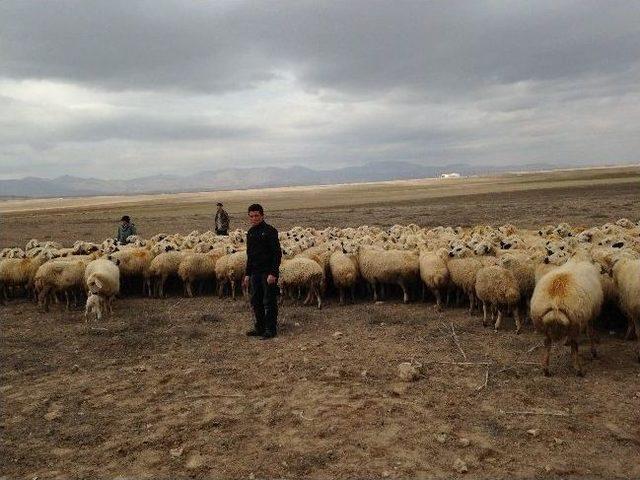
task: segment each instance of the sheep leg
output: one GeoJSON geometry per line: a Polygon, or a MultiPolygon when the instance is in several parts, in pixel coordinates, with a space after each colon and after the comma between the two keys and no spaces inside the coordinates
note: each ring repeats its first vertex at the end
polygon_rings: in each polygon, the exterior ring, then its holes
{"type": "Polygon", "coordinates": [[[497,318],[494,327],[494,331],[497,333],[501,325],[503,313],[502,315],[502,309],[500,308],[498,308],[497,318]]]}
{"type": "Polygon", "coordinates": [[[190,280],[186,280],[184,285],[185,289],[186,295],[190,297],[193,297],[192,287],[192,283],[190,280]]]}
{"type": "Polygon", "coordinates": [[[482,303],[483,311],[483,320],[482,324],[484,328],[485,327],[487,326],[487,305],[485,301],[483,299],[482,303]]]}
{"type": "Polygon", "coordinates": [[[515,305],[513,313],[516,325],[516,334],[518,334],[521,332],[522,324],[520,312],[517,305],[515,305]]]}
{"type": "Polygon", "coordinates": [[[637,347],[637,358],[639,363],[640,361],[640,317],[636,317],[634,320],[636,334],[637,342],[638,340],[637,347]]]}
{"type": "MultiPolygon", "coordinates": [[[[301,300],[302,296],[302,287],[303,286],[299,285],[297,287],[297,300],[301,300]]],[[[302,302],[306,304],[306,299],[305,302],[302,302]]]]}
{"type": "Polygon", "coordinates": [[[436,307],[438,311],[442,311],[443,310],[442,301],[442,295],[439,289],[437,288],[433,290],[433,292],[436,298],[436,307]]]}
{"type": "Polygon", "coordinates": [[[374,302],[377,302],[378,300],[376,285],[377,287],[376,282],[372,282],[374,283],[371,283],[371,287],[373,291],[373,298],[374,302]]]}
{"type": "Polygon", "coordinates": [[[232,300],[236,301],[236,284],[235,279],[231,279],[230,281],[232,296],[232,300]]]}
{"type": "Polygon", "coordinates": [[[66,303],[66,309],[68,312],[70,308],[70,304],[69,293],[66,289],[64,292],[66,303]]]}
{"type": "Polygon", "coordinates": [[[384,301],[385,295],[385,287],[384,283],[380,283],[380,300],[384,301]]]}
{"type": "Polygon", "coordinates": [[[634,322],[630,316],[628,318],[628,326],[624,339],[627,340],[631,340],[633,337],[634,331],[637,335],[638,333],[636,326],[635,328],[634,322]]]}
{"type": "Polygon", "coordinates": [[[351,299],[352,303],[355,303],[355,294],[356,286],[354,285],[350,287],[351,295],[351,299]]]}
{"type": "Polygon", "coordinates": [[[590,348],[591,354],[594,359],[598,357],[598,355],[596,345],[596,334],[594,329],[590,322],[587,326],[587,337],[589,338],[590,344],[590,348]]]}
{"type": "Polygon", "coordinates": [[[576,339],[571,339],[570,344],[571,348],[572,362],[577,376],[582,377],[585,375],[581,367],[578,351],[578,343],[576,339]]]}
{"type": "Polygon", "coordinates": [[[405,280],[403,280],[399,282],[399,284],[403,291],[403,303],[405,303],[405,304],[409,302],[409,295],[407,287],[404,281],[405,280]]]}
{"type": "Polygon", "coordinates": [[[468,296],[469,298],[470,306],[469,311],[469,315],[473,315],[473,313],[475,309],[475,295],[473,292],[469,292],[468,296]]]}
{"type": "Polygon", "coordinates": [[[345,305],[345,293],[344,288],[340,287],[339,290],[339,302],[341,306],[345,305]]]}
{"type": "Polygon", "coordinates": [[[316,285],[314,285],[313,288],[315,295],[317,299],[317,308],[320,309],[322,308],[321,289],[316,285]]]}
{"type": "Polygon", "coordinates": [[[544,348],[542,358],[542,364],[543,372],[546,377],[550,376],[549,366],[549,362],[551,350],[552,342],[550,338],[546,335],[544,342],[544,348]]]}

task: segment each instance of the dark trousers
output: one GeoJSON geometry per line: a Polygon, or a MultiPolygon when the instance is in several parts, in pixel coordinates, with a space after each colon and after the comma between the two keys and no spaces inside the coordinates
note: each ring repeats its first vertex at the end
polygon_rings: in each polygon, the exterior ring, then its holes
{"type": "Polygon", "coordinates": [[[228,234],[228,230],[224,229],[215,229],[216,236],[217,235],[222,235],[227,236],[228,234]]]}
{"type": "Polygon", "coordinates": [[[277,284],[271,285],[267,284],[267,278],[268,274],[254,274],[250,276],[251,296],[251,302],[255,317],[255,329],[259,332],[270,332],[277,333],[277,316],[278,312],[277,301],[277,296],[278,288],[277,284]]]}

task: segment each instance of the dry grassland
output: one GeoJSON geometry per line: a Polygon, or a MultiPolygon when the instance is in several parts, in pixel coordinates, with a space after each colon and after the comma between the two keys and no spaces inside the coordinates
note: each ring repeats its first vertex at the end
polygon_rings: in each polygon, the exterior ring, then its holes
{"type": "MultiPolygon", "coordinates": [[[[403,305],[399,294],[376,306],[364,299],[343,308],[330,298],[322,311],[286,304],[281,310],[281,336],[267,343],[243,336],[251,321],[247,303],[208,296],[185,300],[177,287],[167,299],[122,298],[116,302],[114,317],[87,329],[80,310],[67,312],[55,305],[47,315],[27,300],[14,300],[1,309],[0,402],[0,474],[9,478],[182,477],[207,478],[409,478],[640,478],[640,366],[634,359],[634,342],[623,341],[619,312],[607,311],[602,321],[614,321],[600,331],[600,358],[591,361],[584,347],[585,379],[572,375],[568,348],[554,348],[551,378],[544,378],[537,366],[540,338],[528,326],[517,337],[509,320],[499,334],[482,328],[480,317],[469,317],[461,307],[437,312],[432,302],[403,305]],[[408,360],[422,363],[423,376],[414,383],[401,383],[397,377],[397,365],[408,360]],[[453,467],[459,459],[469,471],[461,474],[453,467]],[[461,346],[453,342],[452,324],[461,346]]],[[[32,237],[70,242],[79,238],[98,240],[114,233],[117,218],[125,212],[133,216],[142,234],[210,229],[214,201],[220,197],[229,207],[235,226],[243,224],[246,204],[261,200],[276,227],[410,223],[425,225],[515,224],[524,227],[564,221],[591,226],[624,217],[640,219],[640,167],[441,181],[417,181],[349,186],[126,199],[119,204],[96,204],[81,199],[46,211],[21,210],[50,203],[16,202],[3,205],[0,245],[23,244],[32,237]]]]}

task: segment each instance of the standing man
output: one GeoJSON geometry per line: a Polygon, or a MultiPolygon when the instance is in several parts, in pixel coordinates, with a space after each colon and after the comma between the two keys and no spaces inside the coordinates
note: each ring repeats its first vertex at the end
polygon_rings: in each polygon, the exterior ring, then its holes
{"type": "Polygon", "coordinates": [[[219,201],[217,204],[217,211],[215,217],[215,231],[217,235],[228,235],[229,223],[229,216],[223,208],[223,204],[219,201]]]}
{"type": "Polygon", "coordinates": [[[252,226],[247,233],[247,256],[246,275],[243,280],[243,287],[251,286],[251,302],[255,317],[255,327],[246,334],[250,336],[260,336],[264,339],[269,339],[277,336],[277,299],[279,268],[282,254],[277,230],[265,222],[263,207],[257,203],[248,207],[249,219],[252,226]]]}
{"type": "Polygon", "coordinates": [[[127,240],[128,237],[137,233],[135,226],[131,221],[129,215],[125,215],[121,217],[121,224],[118,228],[117,232],[116,241],[121,244],[125,244],[128,243],[127,240]]]}

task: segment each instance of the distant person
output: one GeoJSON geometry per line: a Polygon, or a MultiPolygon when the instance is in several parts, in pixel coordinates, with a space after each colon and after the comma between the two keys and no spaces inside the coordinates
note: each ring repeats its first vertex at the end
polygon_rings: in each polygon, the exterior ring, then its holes
{"type": "Polygon", "coordinates": [[[277,299],[279,269],[282,255],[277,230],[265,222],[263,207],[257,203],[248,207],[248,214],[251,226],[247,234],[247,256],[246,275],[242,281],[245,288],[250,284],[251,288],[251,302],[255,317],[255,327],[246,333],[250,336],[260,336],[264,339],[269,339],[277,336],[277,316],[278,312],[277,299]]]}
{"type": "Polygon", "coordinates": [[[117,232],[116,241],[121,244],[125,244],[128,243],[127,239],[128,237],[137,233],[135,225],[131,221],[130,217],[128,215],[124,215],[121,219],[121,223],[119,227],[117,232]]]}
{"type": "Polygon", "coordinates": [[[217,235],[228,235],[229,223],[229,216],[223,208],[223,204],[221,202],[217,202],[217,211],[215,217],[215,231],[217,235]]]}

